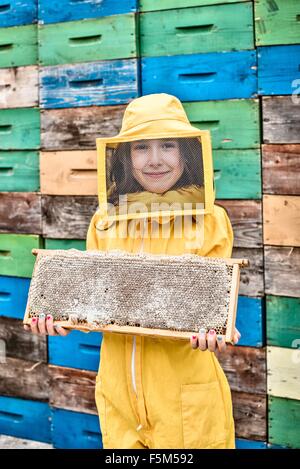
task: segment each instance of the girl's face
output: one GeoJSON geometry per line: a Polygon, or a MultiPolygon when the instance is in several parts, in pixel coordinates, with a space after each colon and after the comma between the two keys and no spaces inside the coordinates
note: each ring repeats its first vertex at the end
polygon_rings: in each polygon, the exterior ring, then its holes
{"type": "Polygon", "coordinates": [[[169,190],[179,179],[183,173],[184,167],[180,152],[178,140],[174,139],[156,139],[151,140],[143,140],[132,142],[130,151],[134,178],[141,184],[145,190],[156,193],[163,193],[169,190]]]}

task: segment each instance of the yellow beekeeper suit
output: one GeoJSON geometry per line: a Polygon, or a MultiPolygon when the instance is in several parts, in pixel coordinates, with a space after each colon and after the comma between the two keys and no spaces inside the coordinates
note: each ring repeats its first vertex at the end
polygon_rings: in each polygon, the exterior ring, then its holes
{"type": "MultiPolygon", "coordinates": [[[[99,371],[97,376],[95,397],[99,414],[104,448],[235,448],[235,437],[230,388],[225,375],[214,353],[209,351],[192,350],[189,341],[161,338],[154,338],[112,333],[104,333],[101,349],[101,357],[99,371]]],[[[196,135],[199,130],[191,126],[180,102],[177,98],[164,94],[143,96],[131,102],[125,111],[121,131],[116,140],[171,137],[170,135],[180,137],[196,135]]],[[[120,238],[109,236],[110,224],[98,223],[100,215],[97,211],[91,221],[87,236],[87,250],[106,250],[119,249],[132,252],[139,252],[142,246],[144,252],[179,255],[187,252],[185,239],[175,239],[173,230],[168,239],[152,238],[150,232],[138,230],[135,237],[120,238]]],[[[213,204],[210,213],[204,214],[204,242],[202,247],[188,252],[203,256],[220,257],[231,257],[233,242],[233,232],[228,216],[223,208],[213,204]]],[[[179,191],[179,198],[189,198],[190,192],[179,191]]],[[[162,225],[164,219],[160,219],[158,224],[162,225]]],[[[145,198],[145,193],[141,193],[141,197],[145,198]]],[[[126,222],[118,220],[117,224],[126,222]]]]}

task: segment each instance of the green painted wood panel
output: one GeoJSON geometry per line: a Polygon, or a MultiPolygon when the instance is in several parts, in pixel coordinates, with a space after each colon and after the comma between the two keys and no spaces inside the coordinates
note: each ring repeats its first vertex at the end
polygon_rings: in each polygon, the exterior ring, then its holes
{"type": "Polygon", "coordinates": [[[261,199],[261,172],[260,149],[250,149],[248,150],[213,150],[213,161],[215,178],[216,192],[216,197],[219,199],[261,199]]]}
{"type": "Polygon", "coordinates": [[[39,27],[39,60],[41,65],[51,65],[80,62],[93,62],[99,60],[137,57],[136,15],[132,14],[118,15],[97,19],[58,23],[39,27]]]}
{"type": "Polygon", "coordinates": [[[266,0],[257,0],[254,2],[255,6],[255,27],[256,45],[274,45],[295,44],[300,43],[300,4],[299,0],[278,0],[274,1],[266,0]]]}
{"type": "Polygon", "coordinates": [[[268,295],[266,299],[267,327],[267,344],[276,346],[292,348],[300,347],[300,298],[293,298],[268,295]]]}
{"type": "Polygon", "coordinates": [[[0,191],[9,192],[31,192],[38,191],[40,186],[39,171],[39,153],[36,151],[12,151],[8,152],[4,151],[0,151],[0,191]]]}
{"type": "MultiPolygon", "coordinates": [[[[184,8],[197,6],[212,5],[217,4],[224,3],[225,0],[165,0],[161,1],[157,0],[140,0],[139,4],[140,11],[147,11],[164,10],[178,8],[184,8]]],[[[242,1],[247,1],[245,0],[226,0],[226,3],[232,3],[242,1]]]]}
{"type": "Polygon", "coordinates": [[[300,401],[298,400],[288,399],[270,396],[268,404],[269,418],[269,442],[273,444],[281,445],[292,448],[300,448],[300,401]]]}
{"type": "Polygon", "coordinates": [[[0,150],[12,150],[19,149],[23,150],[28,149],[37,149],[40,145],[40,113],[39,109],[33,108],[20,108],[18,109],[8,109],[0,110],[0,150]]]}
{"type": "Polygon", "coordinates": [[[44,240],[45,244],[45,249],[72,249],[72,248],[80,250],[86,250],[86,242],[85,240],[73,239],[51,239],[47,238],[44,240]]]}
{"type": "Polygon", "coordinates": [[[252,2],[229,4],[163,11],[144,13],[140,14],[140,44],[142,56],[156,56],[202,53],[221,51],[230,51],[248,49],[253,49],[253,19],[252,2]]]}
{"type": "Polygon", "coordinates": [[[40,236],[34,235],[1,234],[0,235],[0,275],[12,276],[29,278],[31,277],[35,260],[35,256],[30,252],[34,248],[42,248],[42,240],[40,236]]]}
{"type": "Polygon", "coordinates": [[[230,100],[182,103],[193,126],[202,129],[208,129],[211,133],[212,143],[213,149],[239,149],[256,148],[260,146],[260,131],[259,104],[258,100],[230,100]]]}
{"type": "Polygon", "coordinates": [[[4,28],[0,28],[0,68],[7,67],[12,67],[37,64],[38,60],[37,29],[37,25],[28,25],[24,26],[4,28]]]}

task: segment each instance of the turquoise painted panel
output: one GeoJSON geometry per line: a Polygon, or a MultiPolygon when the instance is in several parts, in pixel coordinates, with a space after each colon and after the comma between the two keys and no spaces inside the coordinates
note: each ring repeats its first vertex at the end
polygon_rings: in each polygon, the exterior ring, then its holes
{"type": "Polygon", "coordinates": [[[30,283],[30,279],[24,278],[12,277],[4,276],[0,276],[0,316],[4,316],[19,319],[23,319],[25,312],[27,301],[28,294],[30,283]]]}

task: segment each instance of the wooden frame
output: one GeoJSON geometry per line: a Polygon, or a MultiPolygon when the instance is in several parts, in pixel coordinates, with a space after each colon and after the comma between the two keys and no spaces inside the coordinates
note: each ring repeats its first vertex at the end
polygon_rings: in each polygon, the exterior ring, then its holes
{"type": "MultiPolygon", "coordinates": [[[[82,324],[78,324],[77,319],[70,316],[69,321],[55,321],[55,323],[65,328],[75,330],[88,331],[107,332],[122,333],[136,335],[182,339],[190,339],[191,335],[195,333],[195,331],[188,332],[184,331],[176,331],[172,330],[151,328],[132,326],[122,326],[114,324],[99,326],[86,325],[82,324]]],[[[233,340],[234,336],[237,306],[238,294],[240,271],[240,267],[245,267],[249,265],[248,259],[240,259],[226,258],[225,260],[227,265],[233,266],[232,281],[229,304],[228,315],[228,319],[226,331],[224,335],[226,342],[234,344],[233,340]]],[[[38,257],[45,255],[54,255],[57,250],[37,249],[32,249],[32,253],[37,256],[36,262],[34,267],[33,276],[36,268],[38,257]]],[[[29,314],[29,301],[28,299],[23,324],[30,324],[31,320],[29,314]]]]}

